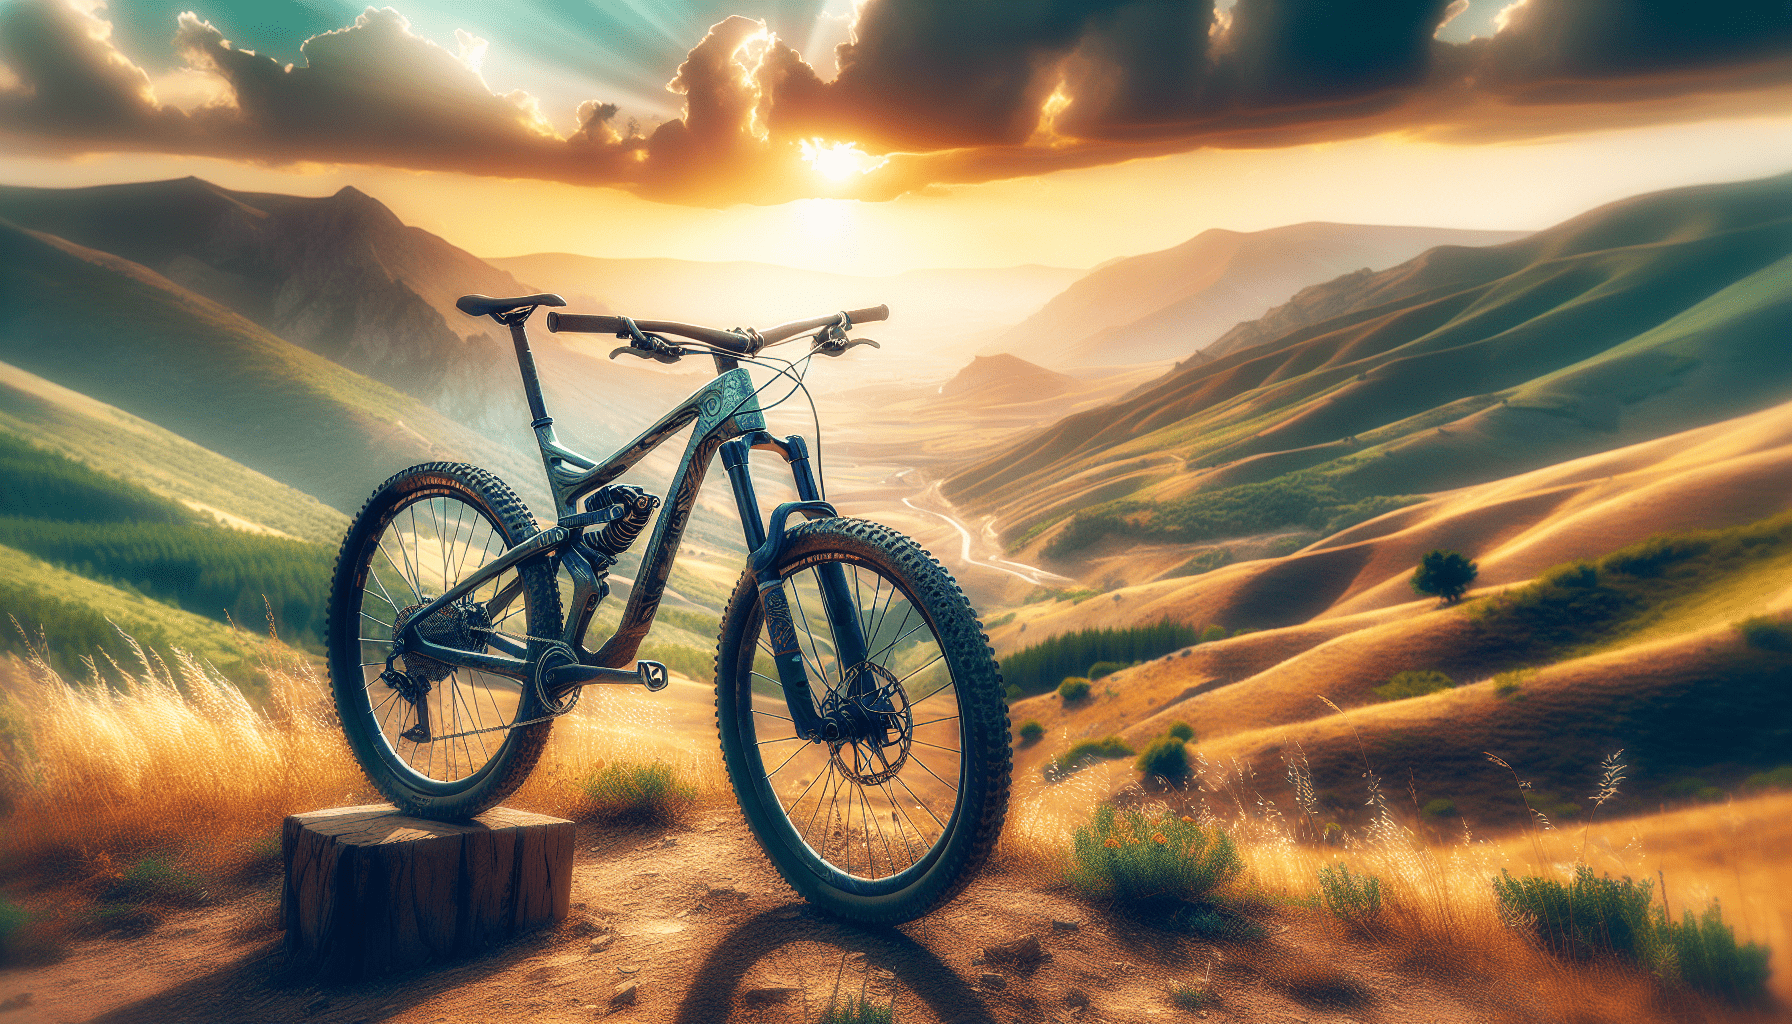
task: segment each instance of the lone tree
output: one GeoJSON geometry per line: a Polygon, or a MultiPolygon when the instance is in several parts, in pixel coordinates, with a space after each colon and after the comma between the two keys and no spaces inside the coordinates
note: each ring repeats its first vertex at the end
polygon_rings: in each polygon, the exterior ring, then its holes
{"type": "Polygon", "coordinates": [[[1434,550],[1424,555],[1410,585],[1416,593],[1441,597],[1445,604],[1458,602],[1478,574],[1478,566],[1457,552],[1434,550]]]}

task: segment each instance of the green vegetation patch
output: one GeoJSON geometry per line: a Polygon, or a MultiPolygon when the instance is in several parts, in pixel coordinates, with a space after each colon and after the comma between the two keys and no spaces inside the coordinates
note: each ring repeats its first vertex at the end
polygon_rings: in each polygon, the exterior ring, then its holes
{"type": "Polygon", "coordinates": [[[1034,719],[1028,719],[1019,727],[1018,734],[1023,744],[1030,745],[1037,742],[1043,737],[1045,730],[1042,724],[1034,719]]]}
{"type": "Polygon", "coordinates": [[[1155,543],[1191,543],[1252,535],[1298,527],[1330,534],[1397,508],[1427,500],[1421,496],[1349,494],[1335,475],[1305,470],[1262,481],[1207,491],[1161,503],[1122,499],[1079,511],[1045,550],[1055,558],[1073,555],[1110,536],[1155,543]]]}
{"type": "Polygon", "coordinates": [[[1321,867],[1318,873],[1319,899],[1322,908],[1340,920],[1358,928],[1371,928],[1379,919],[1383,908],[1381,887],[1379,877],[1365,873],[1353,875],[1342,861],[1333,866],[1321,867]]]}
{"type": "Polygon", "coordinates": [[[32,446],[23,439],[0,430],[0,517],[55,520],[88,523],[136,523],[189,524],[195,517],[185,507],[97,471],[64,456],[32,446]]]}
{"type": "MultiPolygon", "coordinates": [[[[1515,658],[1527,660],[1606,642],[1649,625],[1676,601],[1723,582],[1725,578],[1755,567],[1765,558],[1792,554],[1792,512],[1754,523],[1723,530],[1658,535],[1616,551],[1595,562],[1579,561],[1552,568],[1532,583],[1477,602],[1469,613],[1484,640],[1515,658]]],[[[1751,620],[1738,628],[1750,645],[1772,650],[1782,634],[1775,620],[1751,620]]]]}
{"type": "Polygon", "coordinates": [[[1048,779],[1060,778],[1101,760],[1113,760],[1132,756],[1136,752],[1118,736],[1112,734],[1102,738],[1080,741],[1045,766],[1045,773],[1048,779]]]}
{"type": "Polygon", "coordinates": [[[663,820],[674,816],[697,798],[696,790],[673,765],[656,760],[649,762],[613,761],[603,766],[586,779],[582,787],[599,814],[615,817],[636,817],[653,820],[663,820]]]}
{"type": "Polygon", "coordinates": [[[1175,783],[1187,778],[1191,769],[1186,742],[1174,736],[1168,735],[1152,740],[1135,762],[1135,768],[1148,779],[1156,778],[1175,783]]]}
{"type": "Polygon", "coordinates": [[[1371,689],[1376,697],[1383,701],[1393,701],[1423,696],[1451,689],[1457,685],[1447,674],[1432,670],[1417,671],[1407,670],[1396,674],[1386,683],[1371,689]]]}
{"type": "Polygon", "coordinates": [[[1001,669],[1005,681],[1020,688],[1024,694],[1039,694],[1055,687],[1068,676],[1087,676],[1091,667],[1101,662],[1131,664],[1153,659],[1199,642],[1202,635],[1192,626],[1166,619],[1155,624],[1137,627],[1090,629],[1063,634],[1022,649],[1001,659],[1001,669]]]}
{"type": "Polygon", "coordinates": [[[1239,875],[1244,866],[1236,844],[1220,826],[1203,826],[1190,817],[1133,810],[1119,811],[1110,803],[1098,805],[1088,825],[1074,832],[1072,858],[1064,879],[1078,892],[1088,897],[1112,901],[1135,908],[1211,901],[1218,891],[1239,875]]]}
{"type": "Polygon", "coordinates": [[[1057,688],[1057,694],[1064,703],[1072,703],[1086,699],[1090,692],[1091,686],[1091,681],[1085,677],[1071,676],[1063,679],[1057,688]]]}

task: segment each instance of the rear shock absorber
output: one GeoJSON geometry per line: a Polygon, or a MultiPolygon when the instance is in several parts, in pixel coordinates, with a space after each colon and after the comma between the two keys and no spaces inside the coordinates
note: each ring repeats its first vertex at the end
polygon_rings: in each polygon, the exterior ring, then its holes
{"type": "Polygon", "coordinates": [[[584,534],[583,543],[613,560],[628,550],[646,527],[654,509],[660,505],[660,498],[636,486],[623,484],[610,484],[596,490],[584,502],[585,512],[594,512],[618,505],[622,506],[623,512],[619,517],[608,522],[597,532],[584,534]]]}

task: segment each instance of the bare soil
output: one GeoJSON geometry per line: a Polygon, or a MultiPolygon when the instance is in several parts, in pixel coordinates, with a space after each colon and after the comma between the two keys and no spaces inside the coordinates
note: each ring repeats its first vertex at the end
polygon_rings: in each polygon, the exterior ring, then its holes
{"type": "Polygon", "coordinates": [[[1655,997],[1641,980],[1607,976],[1592,987],[1606,996],[1564,1008],[1559,978],[1514,980],[1501,957],[1438,957],[1437,951],[1352,937],[1300,907],[1266,907],[1255,912],[1262,936],[1217,942],[1171,933],[1090,906],[1018,870],[989,872],[956,901],[930,917],[897,929],[870,930],[820,918],[781,884],[733,808],[712,808],[674,826],[581,826],[569,921],[473,958],[350,986],[318,987],[287,964],[277,926],[277,876],[210,906],[172,912],[148,935],[81,939],[56,964],[0,972],[0,1023],[217,1021],[406,1022],[440,1024],[526,1018],[539,1021],[816,1021],[836,996],[894,1005],[896,1022],[1201,1020],[1325,1024],[1387,1021],[1476,1022],[1689,1020],[1704,1016],[1695,1006],[1640,1008],[1655,997]],[[1212,994],[1203,1008],[1184,1009],[1171,1002],[1167,990],[1176,984],[1202,987],[1212,994]],[[1035,962],[986,950],[1035,937],[1044,956],[1035,962]]]}

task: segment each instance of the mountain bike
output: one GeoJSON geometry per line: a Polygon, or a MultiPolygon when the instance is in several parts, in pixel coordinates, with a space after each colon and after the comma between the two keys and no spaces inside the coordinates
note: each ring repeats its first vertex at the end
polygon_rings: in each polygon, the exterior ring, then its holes
{"type": "Polygon", "coordinates": [[[707,471],[718,452],[728,476],[750,556],[720,619],[715,665],[715,714],[726,773],[752,832],[781,875],[799,894],[834,916],[882,925],[918,918],[958,893],[985,861],[1005,818],[1012,762],[1004,687],[980,623],[954,578],[913,540],[879,523],[841,516],[822,494],[805,438],[768,433],[758,394],[778,379],[801,380],[812,360],[876,342],[848,337],[854,326],[887,318],[887,307],[840,312],[757,331],[549,311],[547,331],[611,334],[628,343],[610,353],[672,363],[691,355],[712,356],[717,375],[607,460],[596,462],[561,444],[546,409],[524,325],[539,306],[565,306],[559,295],[463,296],[456,306],[471,317],[489,316],[510,330],[556,520],[544,528],[505,482],[472,465],[438,462],[406,468],[377,488],[347,530],[333,576],[326,633],[332,690],[349,746],[372,784],[403,813],[437,819],[471,818],[512,794],[535,766],[555,720],[573,710],[584,685],[638,685],[657,693],[670,682],[665,666],[635,657],[663,598],[674,559],[707,471]],[[616,630],[593,651],[585,638],[618,560],[651,522],[652,528],[616,630]],[[617,479],[686,426],[691,433],[665,499],[617,479]],[[748,463],[755,450],[780,459],[791,472],[797,497],[763,515],[748,463]],[[802,338],[810,347],[801,362],[774,360],[762,350],[802,338]],[[777,372],[758,388],[742,362],[777,372]]]}

